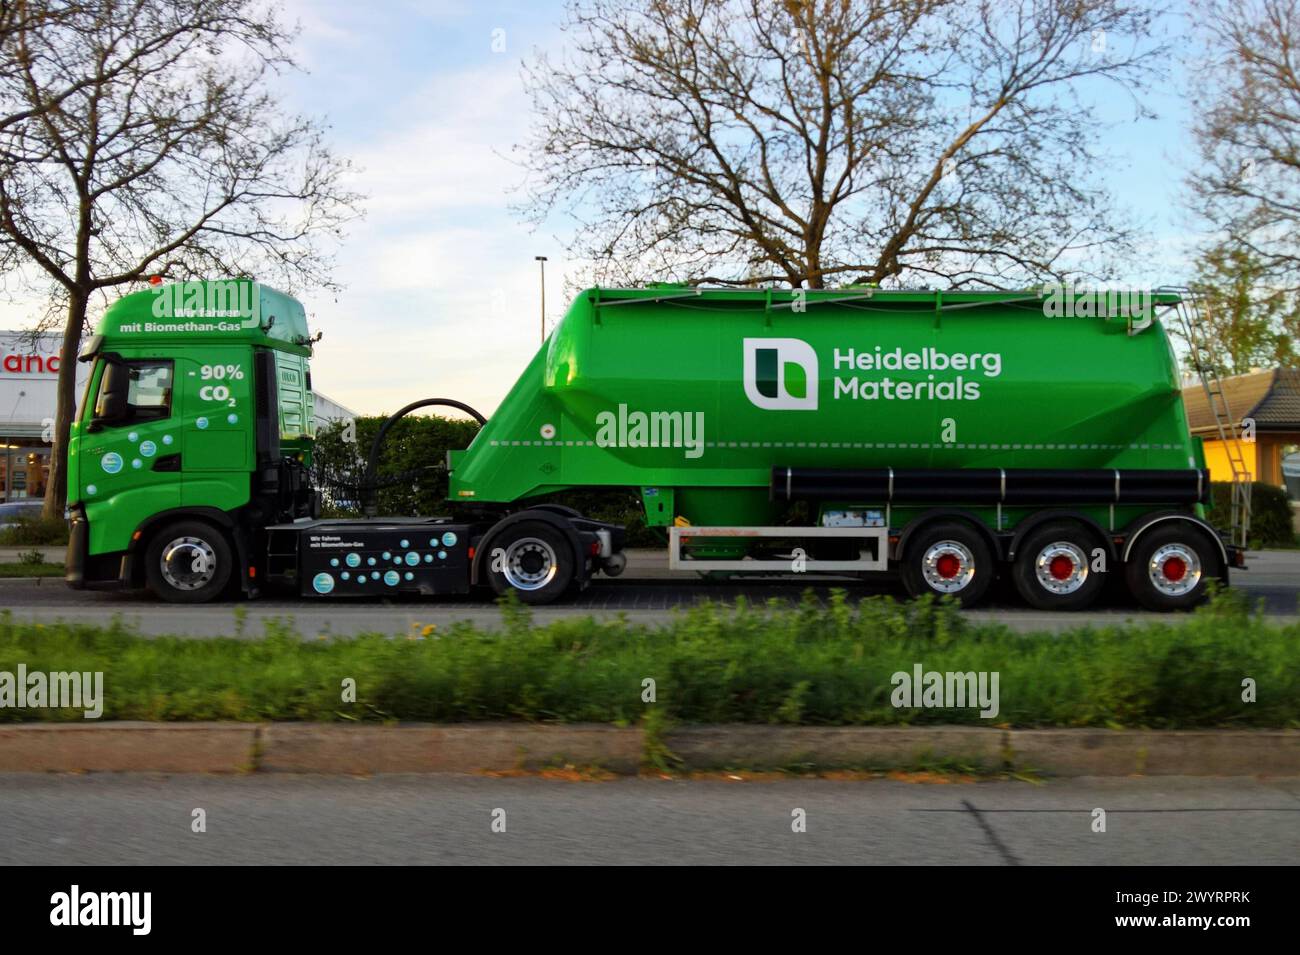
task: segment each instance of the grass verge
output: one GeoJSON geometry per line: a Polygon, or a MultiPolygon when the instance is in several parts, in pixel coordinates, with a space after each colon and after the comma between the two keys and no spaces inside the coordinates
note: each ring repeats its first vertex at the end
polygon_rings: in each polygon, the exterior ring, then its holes
{"type": "MultiPolygon", "coordinates": [[[[1016,634],[997,624],[971,622],[949,604],[873,598],[852,605],[841,591],[826,606],[809,595],[799,607],[707,605],[682,613],[663,626],[575,617],[540,626],[518,605],[504,605],[501,625],[486,629],[464,621],[444,630],[418,626],[404,639],[378,633],[349,639],[303,640],[288,622],[272,622],[262,640],[143,638],[116,620],[107,626],[26,624],[0,613],[0,671],[103,671],[105,720],[398,720],[444,722],[507,720],[632,724],[649,719],[649,728],[705,723],[832,725],[941,724],[1179,728],[1300,726],[1300,625],[1269,622],[1229,591],[1185,621],[1077,628],[1060,633],[1016,634]],[[910,674],[917,663],[927,671],[999,673],[999,715],[981,720],[977,708],[902,708],[891,705],[894,672],[910,674]],[[1254,681],[1257,702],[1244,702],[1244,680],[1254,681]]],[[[0,706],[0,720],[82,719],[79,711],[17,708],[0,706]]],[[[670,769],[671,755],[657,751],[648,760],[670,769]]],[[[236,609],[231,631],[243,632],[242,614],[236,609]]]]}
{"type": "Polygon", "coordinates": [[[11,562],[2,562],[0,566],[0,578],[58,577],[64,577],[66,572],[65,565],[47,562],[33,563],[11,562]]]}

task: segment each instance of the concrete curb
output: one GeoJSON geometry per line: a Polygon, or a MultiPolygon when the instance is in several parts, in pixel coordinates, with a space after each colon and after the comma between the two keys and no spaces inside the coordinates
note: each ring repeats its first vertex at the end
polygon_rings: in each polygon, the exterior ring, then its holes
{"type": "Polygon", "coordinates": [[[1036,770],[1055,775],[1249,775],[1264,774],[1282,776],[1300,776],[1300,730],[1242,730],[1120,731],[1077,729],[1008,730],[1008,757],[1015,767],[1036,770]]]}
{"type": "MultiPolygon", "coordinates": [[[[632,775],[647,763],[644,731],[598,724],[549,725],[509,723],[456,724],[152,723],[148,722],[0,724],[0,772],[40,771],[369,773],[504,772],[573,765],[632,775]]],[[[980,727],[796,727],[752,725],[714,725],[673,729],[654,745],[655,754],[684,769],[764,769],[905,768],[948,765],[1064,776],[1186,775],[1201,776],[1247,775],[1300,776],[1300,730],[1117,731],[1089,729],[1004,730],[980,727]]]]}
{"type": "Polygon", "coordinates": [[[267,772],[372,773],[469,772],[537,769],[559,765],[598,766],[614,772],[635,773],[640,765],[643,744],[641,731],[599,724],[542,725],[515,724],[436,725],[432,724],[356,725],[274,723],[264,728],[257,767],[267,772]]]}
{"type": "Polygon", "coordinates": [[[993,771],[1003,767],[1004,732],[995,729],[957,726],[907,727],[715,725],[679,728],[664,735],[666,748],[688,768],[801,768],[871,767],[896,768],[944,761],[993,771]]]}
{"type": "Polygon", "coordinates": [[[240,772],[252,769],[260,726],[256,724],[222,723],[176,723],[124,722],[86,723],[0,724],[0,772],[30,771],[217,772],[240,772]]]}

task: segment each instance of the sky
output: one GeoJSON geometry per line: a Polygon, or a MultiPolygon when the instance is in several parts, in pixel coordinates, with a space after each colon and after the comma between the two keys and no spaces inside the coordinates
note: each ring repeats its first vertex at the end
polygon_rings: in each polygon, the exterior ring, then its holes
{"type": "Polygon", "coordinates": [[[345,288],[339,295],[303,296],[311,323],[325,335],[315,352],[313,382],[322,392],[360,414],[386,413],[420,397],[456,398],[489,415],[540,346],[539,255],[547,256],[548,316],[552,323],[563,314],[562,279],[567,267],[563,245],[549,232],[534,230],[509,211],[522,173],[510,157],[513,145],[526,137],[530,108],[520,75],[521,60],[534,48],[556,49],[560,43],[560,4],[384,0],[366,4],[336,0],[292,0],[286,14],[301,24],[299,51],[305,74],[290,78],[287,105],[329,118],[332,144],[360,168],[354,187],[367,194],[364,220],[353,225],[338,255],[337,279],[345,288]]]}
{"type": "MultiPolygon", "coordinates": [[[[313,359],[315,388],[358,414],[388,413],[420,397],[456,398],[490,415],[536,351],[540,340],[538,255],[546,255],[547,327],[564,313],[565,276],[578,268],[566,259],[561,223],[534,231],[509,210],[523,175],[509,155],[530,128],[530,105],[521,77],[521,60],[537,49],[556,54],[564,43],[561,0],[522,2],[431,0],[286,0],[285,19],[302,27],[296,51],[303,69],[279,81],[285,107],[322,116],[334,148],[358,166],[350,185],[367,195],[364,219],[351,225],[337,253],[336,277],[342,292],[302,292],[310,323],[324,334],[313,359]]],[[[1173,78],[1143,98],[1159,118],[1134,123],[1132,103],[1103,89],[1085,91],[1113,127],[1099,134],[1111,188],[1121,209],[1147,227],[1156,240],[1124,279],[1130,283],[1179,284],[1190,278],[1186,216],[1177,204],[1190,147],[1183,67],[1173,62],[1173,78]]],[[[0,328],[29,326],[35,307],[20,301],[0,305],[0,328]]]]}

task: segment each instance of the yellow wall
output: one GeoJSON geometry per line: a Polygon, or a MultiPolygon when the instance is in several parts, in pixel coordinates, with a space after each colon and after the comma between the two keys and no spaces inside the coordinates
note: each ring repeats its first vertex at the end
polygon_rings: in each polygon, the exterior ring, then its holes
{"type": "MultiPolygon", "coordinates": [[[[1213,440],[1205,439],[1205,463],[1210,470],[1210,481],[1232,481],[1232,467],[1227,459],[1227,451],[1222,442],[1217,438],[1213,440]]],[[[1242,451],[1242,460],[1245,461],[1245,466],[1254,482],[1260,460],[1260,443],[1243,441],[1238,443],[1242,451]]]]}
{"type": "MultiPolygon", "coordinates": [[[[1223,441],[1206,439],[1204,443],[1205,457],[1212,481],[1231,481],[1234,476],[1223,441]]],[[[1251,480],[1255,480],[1258,467],[1258,442],[1241,441],[1239,444],[1241,457],[1245,464],[1251,480]]]]}

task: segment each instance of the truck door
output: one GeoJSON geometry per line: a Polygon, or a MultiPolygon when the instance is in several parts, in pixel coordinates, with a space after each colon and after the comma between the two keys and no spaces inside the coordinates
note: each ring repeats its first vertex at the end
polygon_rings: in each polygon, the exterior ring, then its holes
{"type": "Polygon", "coordinates": [[[95,397],[86,413],[85,430],[80,442],[79,480],[92,520],[91,553],[125,549],[127,539],[139,522],[157,512],[176,507],[180,504],[179,475],[170,478],[166,472],[180,470],[168,463],[179,452],[180,416],[175,387],[176,361],[169,359],[115,357],[112,361],[101,360],[92,393],[95,397]],[[110,391],[110,379],[125,392],[125,401],[110,409],[115,403],[110,391]],[[103,516],[114,518],[96,521],[102,505],[110,506],[103,516]]]}
{"type": "Polygon", "coordinates": [[[185,357],[176,359],[182,406],[182,457],[183,463],[182,500],[183,506],[205,506],[227,511],[243,505],[249,500],[252,459],[253,419],[251,353],[246,347],[207,347],[195,358],[185,357]]]}

